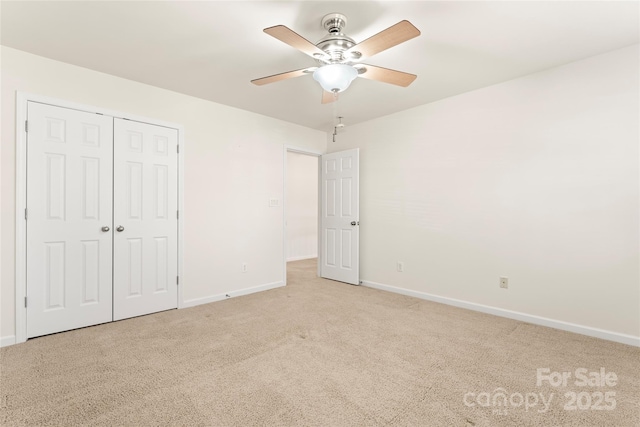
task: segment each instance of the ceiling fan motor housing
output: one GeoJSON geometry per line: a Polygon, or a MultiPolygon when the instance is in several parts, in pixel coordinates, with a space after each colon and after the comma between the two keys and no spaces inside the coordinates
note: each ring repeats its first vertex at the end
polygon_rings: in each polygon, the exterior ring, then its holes
{"type": "Polygon", "coordinates": [[[354,40],[342,33],[342,29],[346,27],[347,23],[347,16],[337,13],[332,13],[322,17],[322,26],[330,33],[315,44],[322,51],[326,52],[330,59],[328,62],[333,63],[339,63],[348,62],[357,58],[356,56],[347,58],[344,56],[344,52],[356,44],[354,40]]]}

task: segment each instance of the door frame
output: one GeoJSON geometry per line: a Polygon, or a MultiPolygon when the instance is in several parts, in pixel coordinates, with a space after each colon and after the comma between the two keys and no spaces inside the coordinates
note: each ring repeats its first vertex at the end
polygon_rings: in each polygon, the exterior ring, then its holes
{"type": "Polygon", "coordinates": [[[321,244],[320,240],[321,220],[320,215],[322,207],[321,204],[321,184],[320,180],[321,170],[321,156],[326,153],[318,151],[285,144],[283,148],[283,215],[282,219],[283,229],[283,282],[286,287],[287,281],[287,227],[286,222],[287,214],[287,185],[288,181],[287,158],[287,153],[291,152],[316,157],[318,162],[318,201],[317,206],[318,212],[317,235],[318,237],[317,275],[320,276],[321,257],[321,244]]]}
{"type": "Polygon", "coordinates": [[[178,209],[180,213],[178,220],[178,262],[177,269],[180,280],[177,291],[178,297],[177,305],[178,309],[183,308],[184,262],[184,164],[185,150],[184,129],[182,125],[155,119],[49,97],[25,92],[16,91],[16,183],[15,240],[16,244],[15,261],[15,343],[21,343],[26,341],[27,331],[27,310],[25,306],[26,288],[26,221],[25,217],[27,180],[27,133],[25,127],[27,119],[27,102],[35,102],[70,109],[137,121],[159,126],[176,129],[178,133],[178,144],[179,148],[178,163],[178,209]]]}

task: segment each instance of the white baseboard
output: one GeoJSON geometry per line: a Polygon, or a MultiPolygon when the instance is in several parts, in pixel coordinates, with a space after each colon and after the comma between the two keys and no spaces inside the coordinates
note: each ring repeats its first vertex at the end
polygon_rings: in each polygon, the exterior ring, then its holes
{"type": "Polygon", "coordinates": [[[640,348],[640,337],[599,329],[524,313],[499,308],[470,302],[426,293],[369,281],[362,281],[362,285],[381,290],[409,296],[471,310],[534,324],[557,329],[634,346],[640,348]]]}
{"type": "Polygon", "coordinates": [[[0,347],[4,347],[8,346],[13,345],[16,343],[16,337],[14,335],[10,336],[0,337],[0,347]]]}
{"type": "Polygon", "coordinates": [[[286,259],[286,262],[298,261],[302,260],[313,259],[317,258],[317,255],[307,255],[309,256],[305,256],[291,257],[286,259]]]}
{"type": "Polygon", "coordinates": [[[275,282],[257,286],[215,295],[204,297],[187,300],[184,301],[181,308],[186,308],[219,301],[231,298],[250,294],[260,292],[285,286],[285,282],[279,281],[280,282],[275,282]]]}

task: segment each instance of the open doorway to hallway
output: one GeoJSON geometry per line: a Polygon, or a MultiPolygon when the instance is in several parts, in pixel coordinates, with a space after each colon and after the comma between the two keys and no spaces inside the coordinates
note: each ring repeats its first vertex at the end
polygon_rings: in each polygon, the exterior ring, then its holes
{"type": "Polygon", "coordinates": [[[289,262],[317,258],[318,252],[318,156],[294,151],[286,151],[286,199],[285,222],[286,229],[285,244],[285,251],[287,266],[289,262]]]}

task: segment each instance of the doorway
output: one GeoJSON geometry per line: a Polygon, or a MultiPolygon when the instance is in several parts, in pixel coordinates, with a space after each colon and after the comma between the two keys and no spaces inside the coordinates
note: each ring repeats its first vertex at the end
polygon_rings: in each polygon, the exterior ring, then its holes
{"type": "Polygon", "coordinates": [[[284,161],[285,165],[285,176],[284,243],[285,277],[288,262],[318,259],[319,243],[318,239],[319,231],[318,222],[319,214],[319,161],[320,153],[311,152],[299,149],[286,148],[284,161]]]}
{"type": "Polygon", "coordinates": [[[316,258],[317,276],[356,285],[360,284],[359,265],[359,149],[345,150],[328,154],[322,154],[284,146],[284,202],[283,221],[284,283],[287,283],[287,262],[316,258]],[[304,233],[300,231],[300,225],[296,222],[303,217],[308,218],[304,223],[304,233]],[[314,242],[315,251],[308,250],[314,242]]]}

